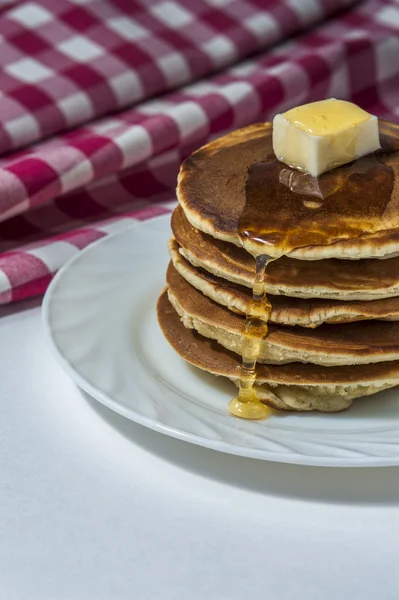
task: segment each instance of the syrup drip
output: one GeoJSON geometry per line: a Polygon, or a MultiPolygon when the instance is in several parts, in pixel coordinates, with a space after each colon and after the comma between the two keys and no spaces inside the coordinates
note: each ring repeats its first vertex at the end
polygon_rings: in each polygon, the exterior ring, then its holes
{"type": "Polygon", "coordinates": [[[256,366],[262,340],[268,335],[268,322],[271,312],[271,305],[267,298],[265,291],[265,273],[267,265],[275,259],[263,253],[256,258],[256,272],[252,292],[252,300],[247,310],[246,321],[242,333],[242,363],[240,374],[238,396],[231,401],[228,408],[232,415],[253,420],[263,419],[269,416],[270,411],[269,407],[259,401],[253,389],[256,378],[256,366]]]}
{"type": "Polygon", "coordinates": [[[239,393],[229,404],[230,414],[248,419],[263,419],[270,415],[270,409],[257,398],[253,388],[256,378],[256,366],[262,341],[268,334],[268,322],[272,308],[265,294],[265,273],[268,265],[275,259],[301,247],[321,245],[326,246],[338,241],[374,233],[384,227],[391,214],[398,215],[399,207],[391,205],[394,176],[392,168],[383,161],[385,155],[398,150],[397,139],[394,148],[387,146],[385,138],[382,143],[383,152],[359,159],[353,163],[323,175],[316,179],[288,168],[272,155],[249,167],[246,185],[246,201],[238,224],[238,234],[245,249],[248,241],[259,249],[256,255],[256,274],[253,286],[253,297],[248,309],[242,333],[242,364],[240,372],[239,393]],[[273,246],[273,259],[269,254],[273,246]],[[364,193],[367,189],[367,201],[364,193]]]}

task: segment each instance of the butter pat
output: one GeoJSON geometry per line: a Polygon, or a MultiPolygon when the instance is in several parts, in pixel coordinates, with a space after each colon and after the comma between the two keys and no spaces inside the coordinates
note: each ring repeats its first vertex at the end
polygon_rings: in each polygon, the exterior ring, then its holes
{"type": "Polygon", "coordinates": [[[348,163],[380,148],[378,125],[378,119],[354,104],[346,101],[334,99],[329,99],[293,108],[285,113],[276,115],[273,121],[273,149],[277,158],[288,165],[310,174],[315,177],[338,166],[348,163]]]}

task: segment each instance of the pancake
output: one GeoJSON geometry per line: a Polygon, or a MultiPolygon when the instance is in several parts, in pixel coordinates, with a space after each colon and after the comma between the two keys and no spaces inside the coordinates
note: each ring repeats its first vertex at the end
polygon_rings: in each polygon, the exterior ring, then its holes
{"type": "MultiPolygon", "coordinates": [[[[291,326],[298,326],[315,328],[325,323],[347,323],[356,321],[377,319],[394,321],[399,320],[399,297],[365,302],[345,302],[315,299],[311,300],[268,295],[268,299],[272,306],[270,321],[274,323],[291,326]]],[[[193,267],[179,252],[179,246],[174,238],[169,241],[169,252],[174,267],[187,282],[215,302],[238,314],[245,315],[250,307],[252,295],[249,289],[239,285],[227,282],[223,279],[215,276],[204,270],[193,267]]]]}
{"type": "MultiPolygon", "coordinates": [[[[348,408],[354,398],[370,395],[382,390],[394,387],[399,384],[399,361],[392,361],[367,365],[326,367],[308,364],[294,363],[279,366],[267,365],[257,365],[256,394],[262,402],[280,410],[336,412],[348,408]]],[[[163,292],[158,301],[157,308],[158,320],[164,336],[177,353],[187,362],[207,372],[228,378],[237,385],[241,362],[239,357],[214,342],[198,334],[195,330],[186,328],[168,299],[167,293],[163,292]]]]}
{"type": "MultiPolygon", "coordinates": [[[[271,324],[266,338],[262,340],[258,361],[262,363],[275,364],[283,364],[293,362],[308,362],[325,366],[359,364],[365,364],[399,359],[399,322],[366,321],[344,325],[323,325],[314,330],[301,327],[287,327],[271,324]]],[[[168,297],[186,327],[196,329],[201,335],[213,339],[226,348],[241,355],[242,343],[242,331],[245,319],[212,301],[185,281],[171,264],[167,272],[168,297]]]]}
{"type": "Polygon", "coordinates": [[[242,246],[253,256],[265,253],[265,245],[258,240],[267,241],[267,254],[276,258],[284,254],[298,259],[315,260],[328,258],[353,259],[395,256],[399,254],[399,125],[380,120],[380,137],[382,150],[326,173],[315,179],[288,167],[276,159],[272,151],[272,127],[270,123],[260,123],[237,130],[202,147],[185,160],[180,170],[177,191],[179,201],[187,218],[194,227],[218,239],[242,246]]]}
{"type": "MultiPolygon", "coordinates": [[[[287,257],[283,257],[269,264],[265,276],[265,287],[268,294],[305,298],[323,298],[343,301],[370,300],[393,297],[399,295],[399,257],[382,260],[377,259],[349,260],[328,259],[321,261],[301,261],[287,257]]],[[[180,246],[180,253],[193,265],[229,281],[252,289],[255,273],[255,260],[247,251],[234,245],[214,238],[193,227],[186,218],[182,209],[179,205],[173,213],[171,223],[173,234],[180,246]]]]}

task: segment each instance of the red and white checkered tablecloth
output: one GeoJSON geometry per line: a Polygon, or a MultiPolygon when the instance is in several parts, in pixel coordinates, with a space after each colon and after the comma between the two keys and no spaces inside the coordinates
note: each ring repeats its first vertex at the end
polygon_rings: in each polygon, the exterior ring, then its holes
{"type": "Polygon", "coordinates": [[[55,271],[80,249],[107,233],[125,228],[133,222],[170,210],[180,160],[206,141],[233,128],[268,118],[297,104],[326,97],[349,98],[378,116],[399,120],[399,2],[392,0],[256,0],[81,0],[0,0],[0,304],[43,293],[55,271]]]}

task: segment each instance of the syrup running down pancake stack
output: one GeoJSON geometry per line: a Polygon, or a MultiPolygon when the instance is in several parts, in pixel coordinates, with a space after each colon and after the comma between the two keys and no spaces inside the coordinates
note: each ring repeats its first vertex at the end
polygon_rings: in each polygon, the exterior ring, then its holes
{"type": "Polygon", "coordinates": [[[271,123],[256,124],[233,132],[197,150],[182,164],[177,189],[179,204],[172,216],[172,237],[169,244],[170,260],[166,278],[167,287],[158,300],[158,319],[165,337],[184,360],[208,372],[229,378],[240,388],[239,396],[229,406],[233,414],[249,418],[263,418],[271,407],[282,410],[335,412],[348,408],[355,398],[367,396],[399,384],[399,126],[380,120],[379,131],[381,149],[316,177],[298,171],[277,160],[273,152],[271,123]]]}

